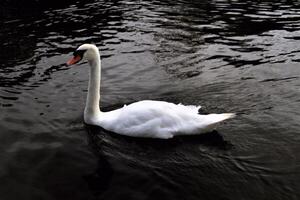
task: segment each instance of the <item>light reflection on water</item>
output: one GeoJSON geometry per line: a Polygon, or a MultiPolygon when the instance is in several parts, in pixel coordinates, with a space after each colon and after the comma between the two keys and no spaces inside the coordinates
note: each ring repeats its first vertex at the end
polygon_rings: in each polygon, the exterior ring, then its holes
{"type": "Polygon", "coordinates": [[[0,58],[0,79],[1,133],[0,174],[2,182],[0,189],[1,199],[121,199],[153,199],[158,197],[168,199],[299,199],[299,135],[299,44],[299,1],[282,1],[277,3],[266,1],[204,1],[200,2],[184,1],[177,2],[167,1],[89,1],[91,2],[63,5],[23,16],[2,18],[0,58]],[[205,112],[237,112],[239,117],[219,127],[220,134],[207,135],[188,138],[179,138],[166,142],[125,138],[106,133],[94,127],[84,127],[82,117],[88,80],[86,63],[70,68],[64,64],[74,49],[82,43],[95,43],[101,51],[102,67],[101,107],[106,110],[143,99],[165,100],[177,103],[202,105],[205,112]]]}

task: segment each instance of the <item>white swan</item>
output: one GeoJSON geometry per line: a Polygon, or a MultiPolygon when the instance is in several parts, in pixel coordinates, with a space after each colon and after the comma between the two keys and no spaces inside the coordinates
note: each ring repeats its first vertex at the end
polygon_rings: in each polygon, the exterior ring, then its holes
{"type": "Polygon", "coordinates": [[[98,49],[95,45],[89,44],[83,44],[73,53],[74,57],[67,62],[68,65],[72,65],[84,58],[89,62],[90,68],[90,72],[87,98],[84,113],[84,119],[85,123],[99,126],[107,130],[123,135],[135,137],[145,137],[167,139],[177,135],[191,135],[211,131],[217,123],[235,116],[233,113],[214,114],[202,115],[198,114],[198,110],[201,106],[187,106],[160,101],[155,101],[147,100],[141,101],[127,105],[119,109],[108,112],[101,112],[99,107],[100,95],[100,89],[101,67],[100,54],[98,49]]]}

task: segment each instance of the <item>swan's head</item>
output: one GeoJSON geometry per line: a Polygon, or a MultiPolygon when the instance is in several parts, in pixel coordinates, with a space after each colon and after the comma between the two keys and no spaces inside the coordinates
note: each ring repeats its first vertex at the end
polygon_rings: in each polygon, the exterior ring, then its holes
{"type": "Polygon", "coordinates": [[[99,51],[97,47],[95,45],[91,44],[83,44],[76,49],[73,54],[73,58],[70,59],[67,63],[67,65],[72,65],[77,63],[83,59],[85,59],[89,61],[91,61],[99,57],[99,51]]]}

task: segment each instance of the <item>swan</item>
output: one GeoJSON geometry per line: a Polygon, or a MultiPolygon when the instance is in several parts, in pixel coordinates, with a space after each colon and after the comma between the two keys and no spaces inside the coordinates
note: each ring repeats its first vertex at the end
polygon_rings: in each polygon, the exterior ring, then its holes
{"type": "Polygon", "coordinates": [[[102,112],[99,107],[100,97],[101,62],[98,48],[92,44],[83,44],[75,50],[71,59],[67,63],[68,66],[76,64],[83,59],[87,60],[90,66],[89,75],[88,91],[84,113],[84,122],[87,124],[99,126],[109,131],[119,134],[134,137],[142,137],[168,139],[178,135],[192,135],[199,134],[211,131],[218,123],[227,119],[235,117],[235,113],[212,114],[202,115],[198,113],[200,106],[176,104],[162,101],[145,100],[126,105],[121,108],[107,112],[102,112]]]}

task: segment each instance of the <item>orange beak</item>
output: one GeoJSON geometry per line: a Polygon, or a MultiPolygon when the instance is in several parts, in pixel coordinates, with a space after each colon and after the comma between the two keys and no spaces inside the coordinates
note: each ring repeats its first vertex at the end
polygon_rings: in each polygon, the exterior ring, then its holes
{"type": "Polygon", "coordinates": [[[67,64],[68,65],[72,65],[77,63],[82,59],[81,56],[77,55],[78,56],[75,56],[68,61],[67,64]]]}

